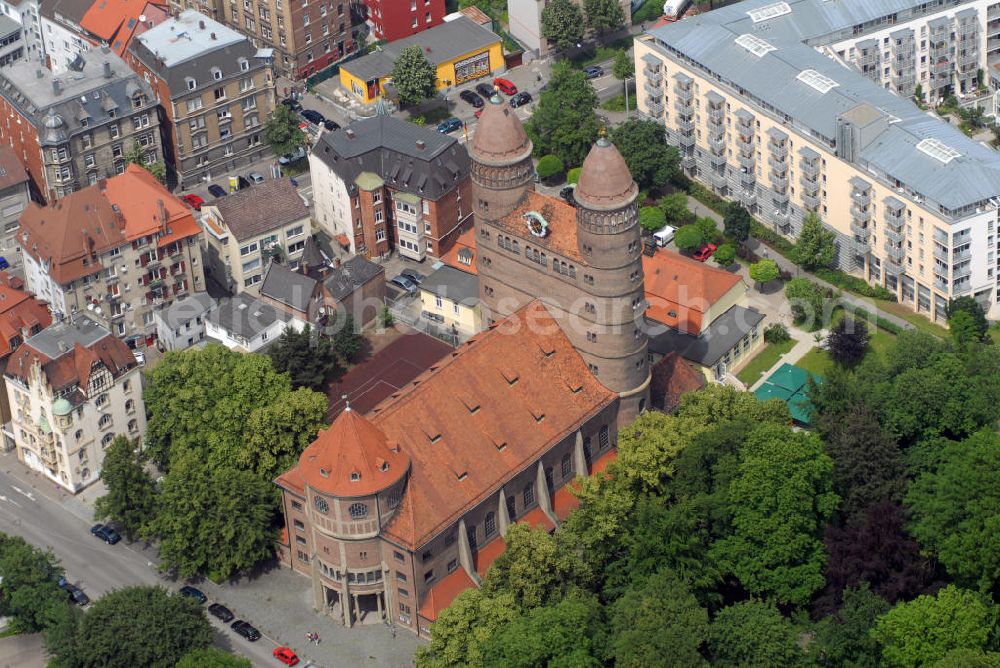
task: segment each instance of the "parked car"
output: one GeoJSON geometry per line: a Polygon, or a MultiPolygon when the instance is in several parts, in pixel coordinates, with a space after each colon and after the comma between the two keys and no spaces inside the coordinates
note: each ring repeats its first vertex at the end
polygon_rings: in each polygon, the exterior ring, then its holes
{"type": "Polygon", "coordinates": [[[417,288],[417,284],[405,276],[401,275],[398,275],[390,279],[390,283],[402,289],[411,294],[416,292],[417,288]]]}
{"type": "Polygon", "coordinates": [[[325,119],[322,124],[324,128],[328,131],[334,131],[340,129],[341,127],[339,124],[329,119],[325,119]]]}
{"type": "Polygon", "coordinates": [[[559,196],[568,204],[576,208],[576,203],[574,193],[575,189],[575,185],[570,185],[563,187],[560,191],[559,196]]]}
{"type": "Polygon", "coordinates": [[[107,525],[98,523],[92,526],[90,530],[92,534],[105,542],[109,545],[113,545],[119,542],[121,538],[117,531],[113,528],[107,525]]]}
{"type": "Polygon", "coordinates": [[[510,98],[509,103],[511,107],[515,108],[526,105],[532,101],[532,96],[527,91],[523,91],[510,98]]]}
{"type": "Polygon", "coordinates": [[[316,125],[321,125],[325,120],[324,115],[319,112],[314,110],[307,109],[300,112],[302,117],[312,123],[316,125]]]}
{"type": "Polygon", "coordinates": [[[200,604],[207,602],[207,596],[200,590],[192,586],[187,585],[180,588],[179,592],[181,596],[195,600],[200,604]]]}
{"type": "Polygon", "coordinates": [[[248,623],[242,620],[237,620],[231,624],[231,628],[239,635],[251,642],[255,642],[261,638],[260,632],[254,627],[248,623]]]}
{"type": "Polygon", "coordinates": [[[217,198],[225,197],[228,193],[224,188],[216,184],[210,184],[208,187],[208,192],[212,195],[217,198]]]}
{"type": "Polygon", "coordinates": [[[144,366],[145,362],[145,356],[143,351],[135,349],[132,351],[136,361],[140,366],[144,366]]]}
{"type": "Polygon", "coordinates": [[[300,146],[294,151],[288,154],[279,157],[278,162],[282,165],[287,165],[303,158],[307,155],[304,147],[300,146]]]}
{"type": "Polygon", "coordinates": [[[181,199],[189,206],[196,211],[200,211],[204,203],[204,199],[198,195],[191,193],[189,193],[182,196],[181,199]]]}
{"type": "Polygon", "coordinates": [[[506,95],[515,95],[518,91],[516,86],[508,80],[504,78],[495,78],[493,84],[497,87],[506,95]]]}
{"type": "Polygon", "coordinates": [[[464,101],[476,108],[482,108],[485,104],[485,102],[481,96],[475,92],[470,90],[464,90],[460,92],[459,97],[464,101]]]}
{"type": "Polygon", "coordinates": [[[281,103],[289,108],[293,112],[298,112],[302,110],[302,105],[298,101],[291,98],[283,99],[281,103]]]}
{"type": "Polygon", "coordinates": [[[412,282],[417,285],[421,284],[424,277],[420,273],[410,269],[403,269],[399,275],[408,279],[412,282]]]}
{"type": "Polygon", "coordinates": [[[293,650],[287,647],[282,646],[276,648],[273,652],[273,656],[282,663],[288,666],[294,666],[299,663],[299,659],[293,650]]]}
{"type": "Polygon", "coordinates": [[[436,129],[440,133],[444,134],[453,132],[463,127],[463,122],[459,119],[455,117],[451,117],[439,123],[436,129]]]}
{"type": "Polygon", "coordinates": [[[4,270],[10,267],[10,265],[8,261],[2,256],[0,256],[0,270],[4,270]]]}
{"type": "Polygon", "coordinates": [[[253,184],[260,184],[265,181],[265,177],[261,174],[257,172],[251,172],[246,175],[246,180],[253,184]]]}
{"type": "Polygon", "coordinates": [[[701,262],[706,261],[717,249],[717,244],[708,243],[703,246],[691,256],[701,262]]]}
{"type": "Polygon", "coordinates": [[[482,83],[477,84],[475,88],[476,92],[485,99],[490,99],[493,95],[495,91],[494,87],[484,82],[480,82],[482,83]]]}
{"type": "Polygon", "coordinates": [[[665,225],[664,227],[653,234],[657,247],[664,247],[672,240],[677,229],[671,225],[665,225]]]}
{"type": "Polygon", "coordinates": [[[234,619],[235,615],[226,607],[218,603],[212,603],[208,608],[209,613],[224,623],[227,623],[234,619]]]}
{"type": "Polygon", "coordinates": [[[82,607],[88,605],[90,601],[89,597],[80,588],[61,577],[59,581],[59,586],[66,591],[71,602],[81,606],[82,607]]]}
{"type": "Polygon", "coordinates": [[[594,65],[586,68],[585,70],[586,78],[588,79],[592,79],[604,76],[605,73],[602,66],[594,65]]]}

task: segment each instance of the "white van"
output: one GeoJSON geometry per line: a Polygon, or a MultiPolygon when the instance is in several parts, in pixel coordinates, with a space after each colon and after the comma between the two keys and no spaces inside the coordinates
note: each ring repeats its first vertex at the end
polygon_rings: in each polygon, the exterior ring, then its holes
{"type": "Polygon", "coordinates": [[[671,19],[679,19],[690,3],[690,0],[665,0],[663,7],[663,15],[671,19]]]}
{"type": "Polygon", "coordinates": [[[655,241],[657,247],[665,247],[674,237],[676,230],[676,228],[670,225],[667,225],[653,234],[655,241]]]}

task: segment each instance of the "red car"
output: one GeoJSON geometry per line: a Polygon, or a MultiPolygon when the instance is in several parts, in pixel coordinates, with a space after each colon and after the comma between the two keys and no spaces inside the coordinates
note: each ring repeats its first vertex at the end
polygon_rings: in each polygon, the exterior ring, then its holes
{"type": "Polygon", "coordinates": [[[496,78],[493,83],[497,87],[504,93],[507,95],[515,95],[518,91],[514,84],[505,78],[496,78]]]}
{"type": "Polygon", "coordinates": [[[273,651],[273,656],[282,663],[288,666],[294,666],[299,663],[299,659],[293,650],[287,647],[280,646],[273,651]]]}
{"type": "Polygon", "coordinates": [[[200,211],[204,202],[203,198],[193,193],[189,193],[182,196],[182,200],[192,208],[197,211],[200,211]]]}
{"type": "Polygon", "coordinates": [[[716,244],[709,243],[701,247],[698,251],[694,253],[692,257],[700,262],[704,262],[718,249],[716,244]]]}

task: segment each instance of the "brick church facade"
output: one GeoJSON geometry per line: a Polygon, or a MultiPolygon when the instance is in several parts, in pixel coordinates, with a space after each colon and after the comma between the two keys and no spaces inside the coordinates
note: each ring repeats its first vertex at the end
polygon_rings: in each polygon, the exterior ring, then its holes
{"type": "Polygon", "coordinates": [[[600,472],[615,458],[618,428],[647,407],[650,375],[641,316],[644,305],[636,187],[619,153],[606,139],[599,140],[585,161],[577,189],[578,209],[533,191],[532,146],[515,114],[496,98],[487,104],[470,147],[481,303],[490,326],[365,415],[347,409],[302,453],[298,465],[278,478],[286,524],[278,554],[284,563],[312,580],[315,608],[348,624],[391,622],[426,637],[439,613],[462,591],[479,585],[491,563],[504,550],[507,529],[517,521],[552,532],[578,504],[570,488],[575,478],[600,472]]]}

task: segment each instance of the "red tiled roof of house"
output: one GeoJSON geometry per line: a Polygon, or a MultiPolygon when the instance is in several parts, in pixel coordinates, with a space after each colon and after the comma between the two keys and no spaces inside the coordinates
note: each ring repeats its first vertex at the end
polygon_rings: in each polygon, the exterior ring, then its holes
{"type": "Polygon", "coordinates": [[[485,578],[487,572],[489,568],[496,559],[504,550],[506,546],[505,540],[501,537],[497,537],[478,550],[475,559],[475,565],[476,571],[480,578],[485,578]]]}
{"type": "Polygon", "coordinates": [[[412,463],[409,481],[397,514],[385,529],[385,535],[415,550],[494,492],[502,482],[529,465],[556,442],[570,434],[594,414],[618,398],[587,371],[585,363],[544,306],[537,300],[452,352],[450,356],[380,404],[367,417],[385,436],[385,443],[397,444],[412,463]]]}
{"type": "Polygon", "coordinates": [[[0,190],[4,190],[16,184],[26,183],[29,177],[20,159],[11,146],[5,144],[0,146],[0,190]]]}
{"type": "Polygon", "coordinates": [[[658,249],[653,257],[642,255],[646,299],[649,304],[645,314],[649,318],[673,328],[694,335],[700,334],[703,326],[711,323],[703,323],[704,313],[743,279],[739,275],[715,268],[668,250],[658,249]]]}
{"type": "Polygon", "coordinates": [[[99,37],[113,49],[122,58],[132,38],[149,28],[149,22],[162,20],[168,16],[166,5],[146,0],[97,0],[86,12],[79,23],[83,28],[99,37]]]}
{"type": "Polygon", "coordinates": [[[474,275],[478,273],[476,265],[476,241],[474,228],[469,228],[456,237],[452,244],[441,256],[440,260],[447,265],[474,275]],[[468,263],[462,260],[468,258],[468,263]]]}
{"type": "Polygon", "coordinates": [[[133,354],[123,341],[109,333],[88,347],[84,347],[78,343],[70,350],[53,359],[33,347],[29,340],[12,354],[6,368],[5,373],[27,383],[30,370],[35,361],[40,364],[49,384],[55,391],[75,385],[85,389],[88,385],[95,362],[99,362],[116,378],[137,363],[133,354]]]}
{"type": "Polygon", "coordinates": [[[147,170],[135,164],[130,164],[124,173],[106,181],[104,195],[108,201],[117,206],[125,222],[126,234],[130,241],[159,232],[163,232],[158,244],[161,248],[175,241],[197,234],[202,230],[194,219],[191,209],[181,200],[173,195],[147,170]],[[163,205],[162,213],[166,220],[161,219],[160,201],[163,205]]]}
{"type": "Polygon", "coordinates": [[[532,244],[542,250],[547,249],[584,264],[579,252],[577,236],[576,209],[560,199],[533,191],[529,191],[516,209],[498,222],[498,226],[505,228],[522,237],[530,237],[532,244]],[[539,213],[548,222],[548,234],[544,237],[532,237],[527,230],[527,221],[525,214],[532,211],[539,213]]]}
{"type": "Polygon", "coordinates": [[[556,527],[554,522],[544,511],[541,507],[535,507],[516,522],[525,524],[533,528],[542,529],[549,532],[554,531],[556,527]]]}
{"type": "Polygon", "coordinates": [[[12,341],[27,338],[26,332],[43,329],[51,324],[52,317],[45,303],[16,288],[12,283],[21,283],[20,279],[13,280],[6,272],[0,272],[0,359],[5,357],[12,352],[12,341]]]}
{"type": "Polygon", "coordinates": [[[461,566],[433,586],[424,596],[424,601],[419,610],[420,616],[432,622],[436,620],[440,612],[448,607],[456,597],[467,589],[475,587],[475,583],[461,566]]]}
{"type": "Polygon", "coordinates": [[[706,383],[705,375],[688,364],[677,352],[669,352],[651,368],[651,382],[650,386],[651,402],[653,406],[668,413],[676,410],[683,394],[702,389],[706,383]]]}
{"type": "Polygon", "coordinates": [[[304,482],[297,466],[280,475],[275,479],[275,483],[286,490],[291,491],[304,498],[305,491],[304,482]]]}

